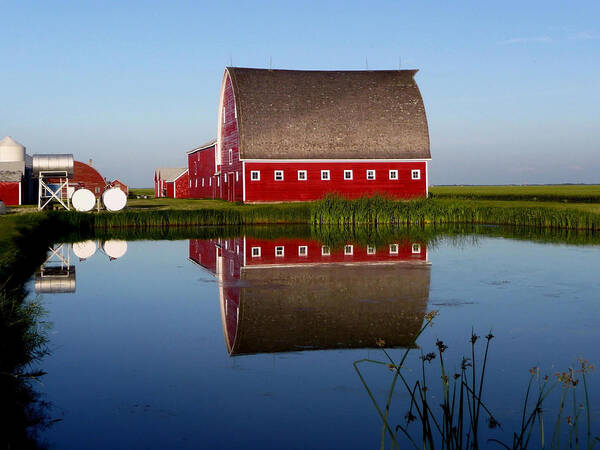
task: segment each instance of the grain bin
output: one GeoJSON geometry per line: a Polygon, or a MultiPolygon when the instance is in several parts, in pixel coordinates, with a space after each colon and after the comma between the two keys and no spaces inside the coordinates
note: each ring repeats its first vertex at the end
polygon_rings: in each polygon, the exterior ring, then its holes
{"type": "Polygon", "coordinates": [[[13,139],[9,135],[0,141],[0,162],[20,162],[25,161],[25,147],[13,139]]]}

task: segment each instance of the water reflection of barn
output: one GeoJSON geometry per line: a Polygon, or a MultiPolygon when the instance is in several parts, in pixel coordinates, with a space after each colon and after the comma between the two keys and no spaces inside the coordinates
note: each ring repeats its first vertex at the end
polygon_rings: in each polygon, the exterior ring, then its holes
{"type": "Polygon", "coordinates": [[[190,241],[190,258],[218,277],[223,326],[227,348],[231,355],[295,351],[311,349],[360,348],[374,347],[378,338],[386,339],[386,345],[405,347],[410,345],[421,327],[429,296],[430,270],[425,243],[404,241],[377,248],[348,245],[338,249],[329,248],[314,240],[288,239],[270,241],[247,238],[190,241]]]}

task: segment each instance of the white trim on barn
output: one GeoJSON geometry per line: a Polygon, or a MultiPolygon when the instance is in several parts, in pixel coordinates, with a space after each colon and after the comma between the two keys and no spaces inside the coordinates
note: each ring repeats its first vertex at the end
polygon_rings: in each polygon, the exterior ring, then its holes
{"type": "Polygon", "coordinates": [[[426,162],[431,161],[431,158],[427,159],[421,159],[419,159],[246,159],[240,160],[251,163],[262,163],[260,162],[269,163],[293,163],[297,162],[302,163],[325,163],[334,162],[349,163],[362,162],[366,163],[387,162],[426,162]]]}

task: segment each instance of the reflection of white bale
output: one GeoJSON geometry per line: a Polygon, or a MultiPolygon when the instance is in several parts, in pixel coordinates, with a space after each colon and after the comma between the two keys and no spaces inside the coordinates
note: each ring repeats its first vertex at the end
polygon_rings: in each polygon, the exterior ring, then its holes
{"type": "Polygon", "coordinates": [[[102,200],[107,210],[112,211],[118,211],[122,209],[126,206],[127,201],[127,197],[125,193],[121,190],[117,188],[110,188],[104,192],[102,196],[102,200]]]}
{"type": "Polygon", "coordinates": [[[95,242],[91,240],[86,241],[74,243],[72,247],[73,249],[73,253],[79,258],[83,260],[88,258],[94,255],[96,251],[97,247],[95,242]]]}
{"type": "Polygon", "coordinates": [[[72,203],[74,208],[78,211],[91,211],[94,207],[96,200],[95,196],[90,190],[86,189],[77,189],[73,194],[71,198],[72,203]]]}
{"type": "Polygon", "coordinates": [[[122,257],[126,253],[127,249],[127,242],[120,240],[108,240],[103,243],[102,246],[103,251],[112,259],[116,259],[122,257]]]}

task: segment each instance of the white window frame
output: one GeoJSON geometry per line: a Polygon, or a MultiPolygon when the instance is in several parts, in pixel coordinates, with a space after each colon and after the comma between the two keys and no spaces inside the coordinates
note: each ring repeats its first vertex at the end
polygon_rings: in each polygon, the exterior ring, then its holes
{"type": "Polygon", "coordinates": [[[307,170],[298,170],[297,172],[297,176],[299,181],[307,181],[307,170]],[[302,179],[301,175],[305,176],[302,179]]]}
{"type": "Polygon", "coordinates": [[[284,257],[285,253],[285,247],[283,246],[276,246],[275,249],[275,257],[284,257]],[[281,253],[282,254],[278,254],[279,250],[281,253]]]}
{"type": "Polygon", "coordinates": [[[224,183],[227,183],[227,178],[228,180],[227,174],[226,172],[224,175],[224,183]]]}
{"type": "Polygon", "coordinates": [[[399,245],[395,243],[389,245],[389,254],[392,255],[397,255],[399,252],[399,245]]]}
{"type": "Polygon", "coordinates": [[[389,170],[389,180],[398,180],[398,170],[396,169],[393,169],[389,170]]]}
{"type": "Polygon", "coordinates": [[[226,108],[224,104],[223,109],[223,113],[222,111],[223,119],[223,124],[227,123],[226,122],[226,108]]]}
{"type": "Polygon", "coordinates": [[[233,151],[234,150],[230,149],[228,151],[228,157],[229,165],[232,165],[233,163],[233,151]]]}
{"type": "Polygon", "coordinates": [[[209,177],[209,186],[212,186],[212,177],[209,177]]]}
{"type": "Polygon", "coordinates": [[[321,251],[321,255],[324,256],[330,256],[331,254],[331,250],[329,246],[322,246],[321,251]]]}
{"type": "Polygon", "coordinates": [[[218,176],[217,179],[217,187],[220,187],[220,176],[218,176]]]}
{"type": "Polygon", "coordinates": [[[277,181],[284,181],[284,171],[282,170],[275,170],[274,173],[274,180],[277,181]],[[280,177],[282,178],[278,179],[278,175],[282,176],[280,177]]]}
{"type": "Polygon", "coordinates": [[[331,177],[330,170],[321,170],[321,180],[324,181],[330,181],[331,179],[331,177]],[[326,176],[324,179],[324,175],[326,176]]]}
{"type": "Polygon", "coordinates": [[[368,255],[375,255],[376,253],[376,247],[374,246],[367,246],[367,247],[366,251],[368,255]]]}
{"type": "Polygon", "coordinates": [[[353,255],[353,245],[349,244],[348,244],[344,246],[344,255],[353,255]]]}
{"type": "Polygon", "coordinates": [[[252,170],[250,173],[250,180],[253,181],[260,181],[260,171],[258,170],[252,170]]]}
{"type": "Polygon", "coordinates": [[[421,170],[419,169],[412,169],[411,172],[411,179],[414,180],[420,180],[421,178],[421,170]]]}
{"type": "Polygon", "coordinates": [[[203,176],[202,181],[202,182],[201,186],[204,187],[205,185],[205,180],[203,176]]]}
{"type": "Polygon", "coordinates": [[[366,172],[366,179],[369,180],[375,180],[376,178],[376,171],[373,169],[367,169],[366,172]],[[372,172],[372,178],[369,178],[369,177],[372,172]]]}
{"type": "Polygon", "coordinates": [[[251,250],[251,255],[253,258],[256,257],[261,257],[261,247],[252,247],[251,250]]]}
{"type": "Polygon", "coordinates": [[[413,243],[412,246],[412,254],[420,254],[421,252],[421,244],[417,243],[413,243]]]}
{"type": "Polygon", "coordinates": [[[199,187],[198,186],[198,181],[196,178],[195,183],[195,188],[199,187]]]}
{"type": "Polygon", "coordinates": [[[239,172],[236,171],[235,174],[235,181],[238,182],[239,180],[239,172]]]}
{"type": "Polygon", "coordinates": [[[344,172],[344,180],[353,180],[353,170],[349,169],[345,169],[344,172]],[[349,173],[349,177],[347,176],[349,173]]]}
{"type": "Polygon", "coordinates": [[[308,255],[308,247],[306,246],[298,246],[298,256],[307,257],[308,255]]]}

